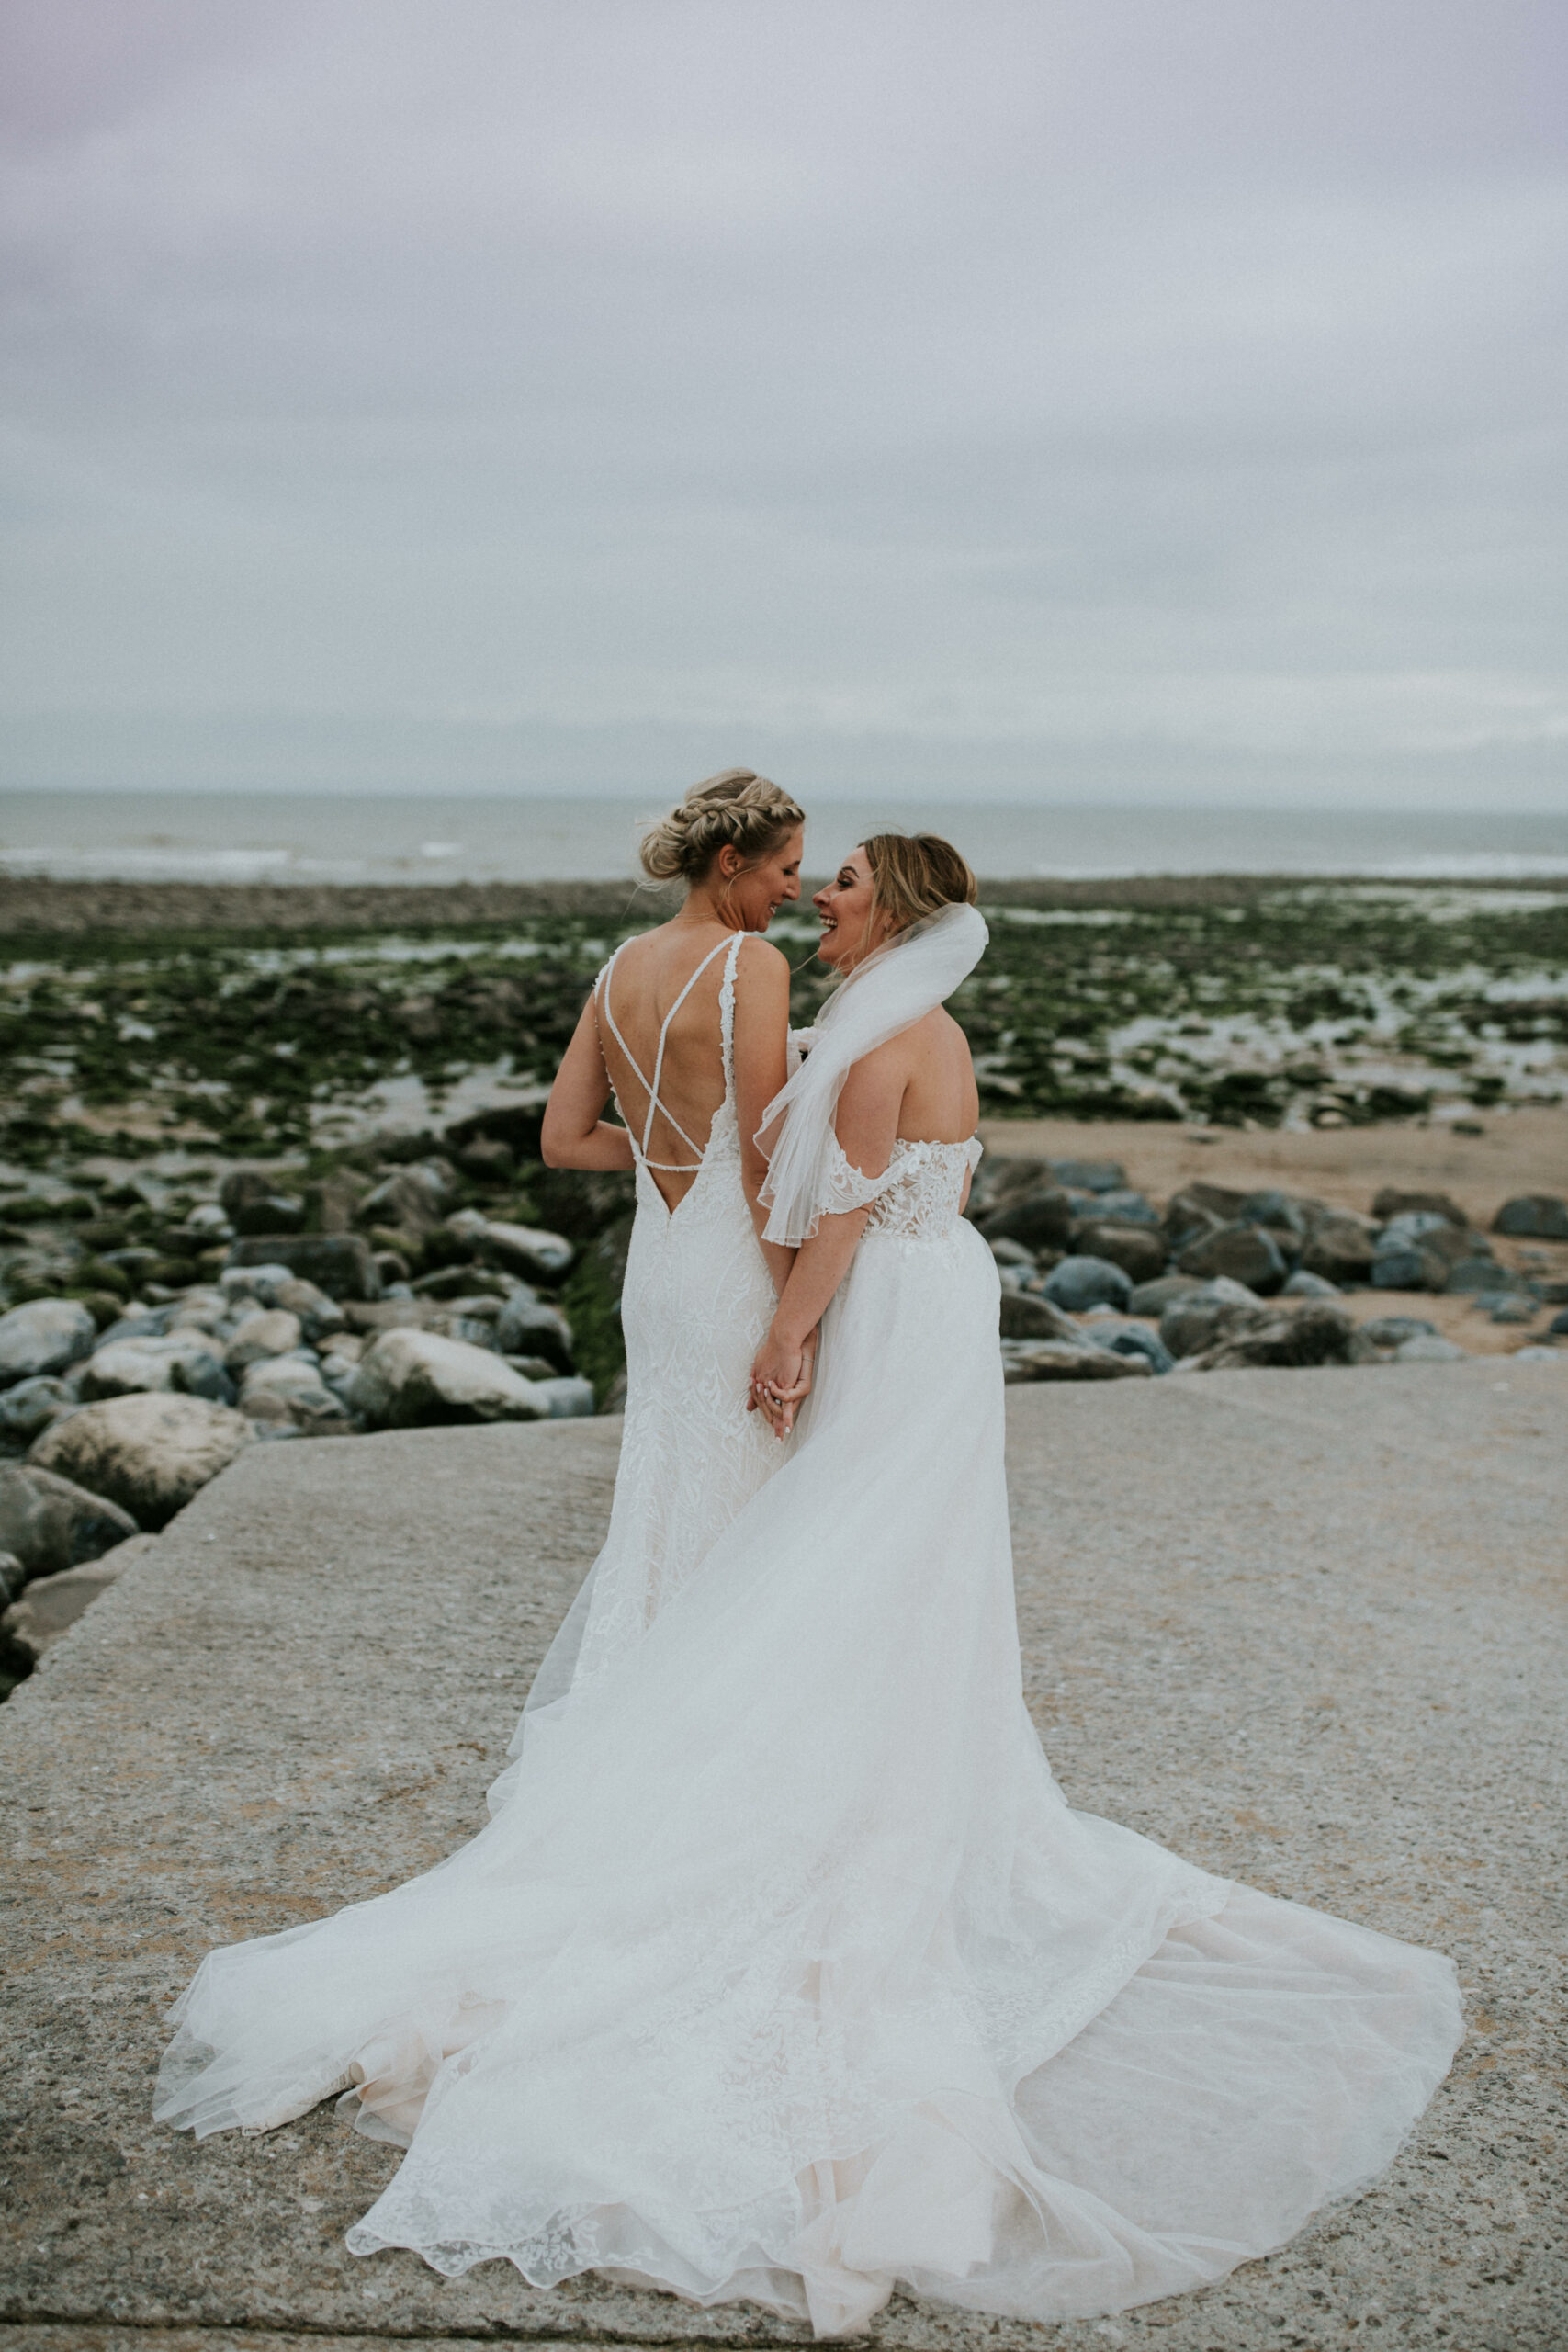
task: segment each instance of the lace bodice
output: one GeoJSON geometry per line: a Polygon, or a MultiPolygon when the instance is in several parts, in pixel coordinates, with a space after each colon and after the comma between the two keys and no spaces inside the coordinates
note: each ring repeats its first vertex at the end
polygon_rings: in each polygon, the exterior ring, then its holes
{"type": "Polygon", "coordinates": [[[886,1171],[870,1177],[853,1167],[834,1139],[826,1196],[818,1203],[821,1215],[843,1214],[874,1204],[864,1234],[909,1241],[932,1241],[945,1238],[958,1222],[965,1176],[977,1165],[984,1148],[977,1137],[953,1143],[897,1139],[886,1171]]]}

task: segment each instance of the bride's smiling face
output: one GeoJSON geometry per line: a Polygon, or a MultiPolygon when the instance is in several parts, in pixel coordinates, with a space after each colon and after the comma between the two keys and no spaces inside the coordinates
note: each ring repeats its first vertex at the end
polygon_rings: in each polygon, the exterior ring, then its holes
{"type": "Polygon", "coordinates": [[[823,925],[818,954],[821,961],[842,971],[852,968],[886,938],[888,927],[885,914],[874,912],[874,879],[864,846],[857,846],[840,864],[834,879],[814,896],[812,903],[823,925]]]}
{"type": "Polygon", "coordinates": [[[734,849],[722,849],[715,865],[713,888],[722,906],[723,919],[738,929],[757,933],[765,932],[780,905],[797,900],[800,895],[800,867],[804,848],[804,828],[796,826],[774,850],[750,865],[743,863],[734,849]]]}

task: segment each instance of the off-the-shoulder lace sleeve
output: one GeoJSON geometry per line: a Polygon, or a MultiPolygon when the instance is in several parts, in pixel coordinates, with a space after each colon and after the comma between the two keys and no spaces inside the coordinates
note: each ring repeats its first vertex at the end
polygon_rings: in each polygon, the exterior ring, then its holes
{"type": "Polygon", "coordinates": [[[817,1216],[846,1214],[866,1206],[900,1181],[903,1172],[896,1154],[888,1168],[879,1175],[868,1176],[850,1163],[836,1136],[830,1130],[827,1139],[826,1164],[821,1191],[816,1204],[817,1216]]]}

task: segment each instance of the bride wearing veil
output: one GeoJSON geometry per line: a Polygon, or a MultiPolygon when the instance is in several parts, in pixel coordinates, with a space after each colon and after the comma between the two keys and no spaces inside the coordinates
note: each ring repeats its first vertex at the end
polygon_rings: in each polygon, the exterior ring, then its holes
{"type": "Polygon", "coordinates": [[[503,1803],[487,1829],[430,1874],[334,1918],[210,1955],[184,2001],[161,2114],[197,2128],[267,2127],[341,2085],[360,2123],[407,2146],[399,2172],[348,2240],[355,2253],[408,2246],[448,2274],[502,2256],[542,2287],[591,2269],[710,2303],[747,2298],[835,2335],[861,2329],[897,2287],[967,2309],[1045,2321],[1110,2312],[1202,2284],[1274,2246],[1385,2167],[1446,2071],[1461,2032],[1455,1974],[1445,1958],[1228,1883],[1065,1802],[1024,1708],[1012,1593],[994,1261],[961,1210],[978,1150],[967,1048],[942,1006],[986,946],[969,870],[945,842],[880,836],[858,848],[820,899],[826,958],[846,975],[765,1121],[767,1242],[797,1253],[752,1371],[752,1402],[781,1429],[793,1418],[808,1335],[820,1328],[815,1380],[793,1447],[630,1645],[536,1706],[503,1803]]]}

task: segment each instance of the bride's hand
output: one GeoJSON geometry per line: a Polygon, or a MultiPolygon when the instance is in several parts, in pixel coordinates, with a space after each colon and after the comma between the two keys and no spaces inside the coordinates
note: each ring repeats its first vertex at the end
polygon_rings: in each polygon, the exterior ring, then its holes
{"type": "Polygon", "coordinates": [[[814,1329],[800,1345],[783,1341],[772,1330],[759,1351],[752,1368],[747,1400],[747,1411],[762,1410],[781,1442],[792,1432],[796,1408],[811,1390],[818,1335],[814,1329]]]}

